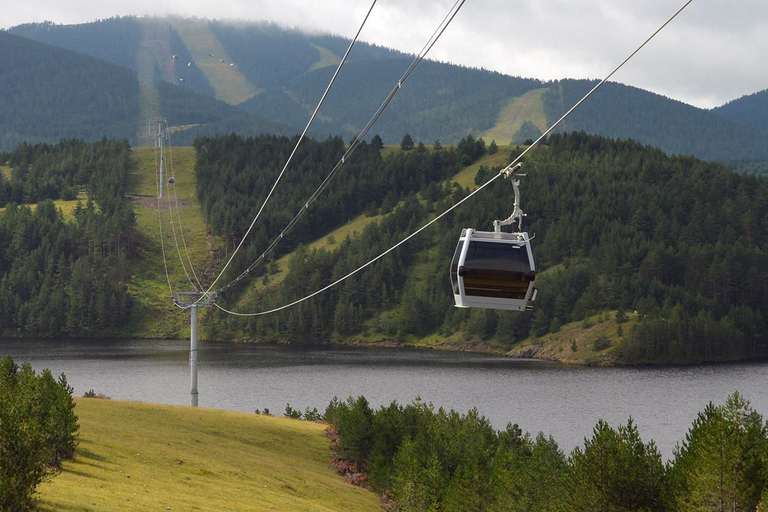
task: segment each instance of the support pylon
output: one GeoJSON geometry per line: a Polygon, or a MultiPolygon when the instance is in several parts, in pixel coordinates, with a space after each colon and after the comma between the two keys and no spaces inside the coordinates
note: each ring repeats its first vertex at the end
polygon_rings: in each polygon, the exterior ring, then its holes
{"type": "Polygon", "coordinates": [[[198,407],[198,307],[211,307],[215,304],[216,294],[214,293],[204,294],[200,292],[173,292],[173,300],[176,305],[190,310],[190,353],[189,357],[190,365],[190,405],[193,407],[198,407]]]}

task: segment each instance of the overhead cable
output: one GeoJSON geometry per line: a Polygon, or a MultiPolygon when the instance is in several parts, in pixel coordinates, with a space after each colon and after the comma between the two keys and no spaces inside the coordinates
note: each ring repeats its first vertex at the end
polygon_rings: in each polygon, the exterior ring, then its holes
{"type": "Polygon", "coordinates": [[[170,278],[164,244],[164,239],[162,225],[162,206],[160,196],[160,181],[158,163],[158,150],[157,137],[154,136],[154,124],[151,120],[150,122],[152,137],[155,142],[154,154],[156,187],[157,206],[159,233],[163,261],[166,279],[169,289],[169,294],[173,296],[173,289],[170,278]]]}
{"type": "Polygon", "coordinates": [[[485,188],[514,166],[543,139],[559,125],[579,106],[606,82],[663,29],[683,11],[693,0],[688,1],[679,9],[660,27],[603,79],[597,84],[516,158],[506,167],[464,198],[424,225],[388,249],[361,266],[326,286],[312,293],[292,302],[276,308],[259,312],[249,313],[241,313],[229,310],[217,304],[216,307],[222,311],[231,315],[243,317],[252,317],[272,314],[289,308],[316,296],[330,289],[356,274],[393,251],[432,225],[485,188]]]}
{"type": "Polygon", "coordinates": [[[188,307],[194,306],[207,295],[209,294],[231,263],[248,237],[277,186],[286,171],[317,114],[348,57],[375,5],[377,0],[373,1],[362,23],[346,51],[316,107],[302,133],[297,141],[295,146],[257,213],[246,232],[233,252],[231,256],[207,290],[200,297],[200,298],[188,307]]]}
{"type": "Polygon", "coordinates": [[[424,59],[462,7],[466,0],[457,0],[454,4],[401,77],[365,126],[354,139],[340,159],[317,189],[261,255],[252,263],[236,278],[226,285],[218,289],[216,293],[222,293],[247,276],[261,262],[269,255],[279,242],[284,238],[310,206],[327,187],[329,183],[343,165],[350,157],[365,138],[392,101],[403,85],[424,59]]]}

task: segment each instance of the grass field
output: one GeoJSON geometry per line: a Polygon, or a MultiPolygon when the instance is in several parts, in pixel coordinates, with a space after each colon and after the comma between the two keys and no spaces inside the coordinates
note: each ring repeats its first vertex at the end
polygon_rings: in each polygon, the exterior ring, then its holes
{"type": "Polygon", "coordinates": [[[324,426],[316,423],[226,411],[93,399],[78,399],[76,409],[80,422],[80,443],[75,460],[65,462],[61,473],[39,487],[39,510],[46,512],[95,511],[99,512],[168,510],[175,511],[380,511],[377,497],[372,493],[346,483],[328,468],[332,453],[323,432],[324,426]]]}
{"type": "Polygon", "coordinates": [[[184,337],[188,336],[187,315],[171,304],[168,280],[175,291],[189,291],[199,278],[203,282],[203,275],[210,265],[210,253],[208,246],[207,225],[196,197],[196,177],[194,171],[194,149],[190,147],[168,148],[167,157],[167,174],[176,178],[175,185],[167,184],[167,198],[161,202],[161,217],[158,216],[157,187],[155,173],[156,157],[154,148],[134,148],[132,155],[134,164],[128,177],[128,193],[138,197],[134,207],[139,235],[137,251],[139,256],[133,262],[131,281],[128,286],[134,305],[127,335],[145,337],[184,337]],[[160,234],[161,224],[163,232],[162,245],[160,234]],[[164,272],[168,263],[168,278],[164,272]],[[162,257],[165,249],[165,263],[162,257]]]}
{"type": "Polygon", "coordinates": [[[326,67],[334,66],[338,66],[341,60],[340,57],[328,49],[318,45],[312,44],[312,45],[319,53],[319,59],[308,69],[307,73],[326,67]]]}
{"type": "MultiPolygon", "coordinates": [[[[75,208],[79,202],[85,203],[87,200],[87,194],[82,190],[78,195],[77,199],[73,200],[54,200],[53,203],[59,209],[61,209],[65,220],[69,220],[74,218],[74,212],[75,208]]],[[[28,206],[34,211],[38,204],[29,204],[28,206]]],[[[0,207],[0,212],[5,211],[5,207],[0,207]]]]}
{"type": "Polygon", "coordinates": [[[475,177],[480,167],[484,165],[489,168],[507,165],[510,161],[510,157],[513,147],[511,146],[503,146],[499,145],[496,153],[492,155],[486,154],[473,164],[464,168],[452,178],[449,180],[457,183],[464,188],[468,188],[473,191],[477,186],[474,182],[475,177]]]}
{"type": "Polygon", "coordinates": [[[178,18],[174,18],[172,24],[186,46],[195,62],[215,91],[216,98],[235,105],[245,102],[260,92],[257,88],[253,86],[237,68],[237,64],[230,66],[232,62],[225,48],[216,37],[208,28],[208,22],[178,18]]]}
{"type": "Polygon", "coordinates": [[[494,140],[499,144],[509,144],[515,134],[526,120],[530,121],[542,131],[546,130],[547,126],[542,97],[548,89],[543,88],[530,91],[521,96],[510,98],[507,103],[500,110],[495,123],[493,127],[480,135],[488,142],[494,140]]]}
{"type": "Polygon", "coordinates": [[[621,324],[622,336],[618,336],[619,326],[615,321],[617,311],[613,310],[592,316],[582,321],[570,323],[562,326],[558,332],[548,334],[540,338],[531,337],[514,346],[506,355],[513,356],[522,356],[553,360],[571,364],[581,364],[612,365],[616,363],[617,358],[614,353],[618,346],[616,340],[620,340],[624,336],[628,336],[631,329],[639,320],[639,316],[635,313],[627,313],[627,321],[621,324]],[[601,340],[609,340],[607,346],[596,347],[595,342],[601,340]]]}

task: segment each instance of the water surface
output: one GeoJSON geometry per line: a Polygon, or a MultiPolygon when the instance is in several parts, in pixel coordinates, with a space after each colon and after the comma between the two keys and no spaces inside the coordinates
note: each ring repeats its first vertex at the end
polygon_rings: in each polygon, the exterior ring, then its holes
{"type": "MultiPolygon", "coordinates": [[[[699,411],[710,401],[720,405],[736,389],[745,396],[761,414],[768,416],[768,362],[653,368],[595,368],[566,366],[554,363],[466,353],[380,348],[263,346],[258,344],[201,343],[199,355],[199,406],[240,411],[269,408],[273,414],[282,414],[288,402],[295,409],[317,408],[322,412],[332,398],[363,395],[376,407],[393,401],[406,404],[418,396],[434,405],[464,412],[475,407],[500,430],[509,422],[518,423],[525,432],[551,434],[566,452],[581,444],[601,417],[615,427],[633,417],[644,440],[654,439],[664,455],[669,458],[676,443],[681,441],[699,411]]],[[[184,405],[189,404],[188,340],[0,340],[0,353],[12,355],[17,362],[29,361],[37,371],[47,367],[56,374],[64,372],[78,397],[90,389],[116,399],[184,405]]]]}

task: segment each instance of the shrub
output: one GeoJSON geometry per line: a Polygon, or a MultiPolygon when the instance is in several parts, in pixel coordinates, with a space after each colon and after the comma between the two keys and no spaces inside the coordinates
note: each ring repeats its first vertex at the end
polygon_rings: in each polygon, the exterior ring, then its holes
{"type": "Polygon", "coordinates": [[[593,344],[593,349],[595,352],[603,350],[608,348],[611,346],[611,342],[605,335],[601,335],[594,339],[593,344]]]}
{"type": "Polygon", "coordinates": [[[297,419],[301,419],[302,415],[301,411],[293,409],[290,404],[287,404],[284,411],[284,416],[288,418],[297,419]]]}

